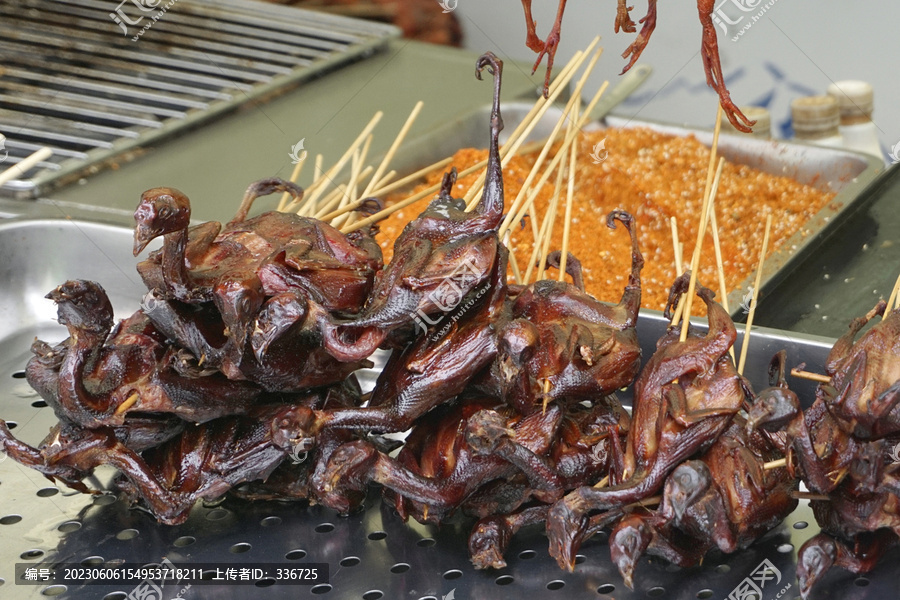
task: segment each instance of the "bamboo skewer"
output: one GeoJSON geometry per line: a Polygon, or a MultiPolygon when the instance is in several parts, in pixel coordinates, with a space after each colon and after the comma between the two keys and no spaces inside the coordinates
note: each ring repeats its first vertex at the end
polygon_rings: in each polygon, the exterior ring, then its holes
{"type": "MultiPolygon", "coordinates": [[[[305,164],[308,153],[305,149],[302,154],[302,158],[299,158],[297,163],[294,168],[290,177],[290,182],[295,183],[297,182],[300,175],[305,164]]],[[[285,191],[279,201],[277,209],[279,211],[284,211],[285,207],[286,207],[291,196],[291,195],[285,191]]]]}
{"type": "Polygon", "coordinates": [[[520,269],[517,260],[515,256],[515,252],[510,251],[508,254],[509,258],[509,265],[512,271],[514,281],[517,285],[522,283],[522,277],[520,269]]]}
{"type": "Polygon", "coordinates": [[[531,276],[536,266],[538,267],[538,275],[537,280],[540,280],[541,271],[540,266],[542,266],[538,261],[544,247],[544,240],[550,237],[554,223],[554,206],[559,198],[559,186],[561,179],[562,170],[561,167],[557,179],[557,188],[542,222],[539,237],[534,240],[533,248],[526,271],[524,276],[523,283],[527,284],[531,282],[531,276]]]}
{"type": "MultiPolygon", "coordinates": [[[[351,192],[348,184],[340,184],[337,189],[332,191],[329,195],[322,199],[319,212],[328,210],[332,210],[341,203],[345,196],[349,197],[351,192]],[[337,190],[341,190],[339,194],[337,190]]],[[[370,175],[374,168],[372,166],[368,166],[360,173],[359,178],[364,179],[370,175]]],[[[346,215],[348,211],[341,209],[340,212],[341,215],[346,215]]],[[[326,222],[330,222],[330,219],[319,219],[326,222]]],[[[350,206],[348,203],[346,206],[350,206]]]]}
{"type": "Polygon", "coordinates": [[[418,101],[392,143],[368,185],[361,194],[361,198],[367,198],[371,194],[372,190],[379,182],[387,168],[415,121],[424,106],[424,102],[418,101]]]}
{"type": "Polygon", "coordinates": [[[627,510],[641,507],[654,506],[660,504],[663,500],[663,496],[654,496],[652,497],[646,498],[635,502],[626,506],[625,509],[627,510]]]}
{"type": "MultiPolygon", "coordinates": [[[[565,281],[571,224],[572,214],[572,208],[574,201],[574,184],[577,160],[577,144],[572,144],[569,159],[568,182],[563,234],[559,267],[558,280],[565,281]]],[[[575,118],[578,119],[578,107],[576,106],[575,118]]]]}
{"type": "Polygon", "coordinates": [[[384,114],[382,110],[375,113],[375,114],[366,126],[335,165],[313,183],[307,191],[310,195],[309,203],[313,205],[318,198],[325,190],[329,182],[332,182],[337,175],[351,158],[353,154],[369,137],[371,133],[380,121],[384,114]]]}
{"type": "Polygon", "coordinates": [[[556,219],[559,202],[562,194],[562,185],[564,173],[562,165],[558,169],[555,190],[545,221],[549,221],[549,224],[541,241],[541,249],[538,264],[538,269],[536,277],[536,281],[543,280],[546,269],[546,260],[549,252],[549,248],[556,219]]]}
{"type": "Polygon", "coordinates": [[[670,218],[670,222],[674,252],[674,259],[676,271],[676,277],[679,277],[683,272],[683,265],[682,246],[679,241],[679,236],[676,218],[674,216],[670,218]]]}
{"type": "Polygon", "coordinates": [[[561,146],[543,175],[526,200],[521,205],[513,217],[507,218],[515,211],[511,207],[507,216],[506,228],[501,224],[500,233],[504,233],[512,224],[520,221],[528,211],[538,194],[549,178],[554,169],[560,164],[569,147],[574,141],[581,129],[586,123],[593,108],[599,101],[608,86],[608,82],[604,82],[587,107],[581,117],[567,133],[561,146]]]}
{"type": "Polygon", "coordinates": [[[898,276],[894,287],[887,303],[886,308],[882,317],[883,320],[887,318],[888,314],[894,309],[895,302],[898,295],[898,291],[900,291],[900,276],[898,276]]]}
{"type": "Polygon", "coordinates": [[[707,178],[704,190],[704,198],[710,194],[717,162],[717,155],[719,138],[723,113],[723,108],[720,102],[717,107],[716,125],[714,129],[713,139],[708,167],[707,178]]]}
{"type": "MultiPolygon", "coordinates": [[[[365,158],[369,148],[368,142],[373,138],[370,135],[367,143],[357,165],[354,166],[356,172],[351,175],[350,193],[347,204],[355,204],[360,197],[359,190],[359,185],[368,177],[359,172],[365,162],[365,158]]],[[[356,214],[352,211],[346,211],[337,222],[336,227],[345,226],[351,224],[356,218],[356,214]]],[[[369,180],[370,184],[376,179],[383,175],[375,173],[369,180]]]]}
{"type": "MultiPolygon", "coordinates": [[[[296,211],[298,215],[303,216],[308,203],[309,196],[307,195],[308,190],[304,190],[304,196],[299,200],[292,200],[283,207],[278,209],[285,212],[291,212],[296,211]]],[[[321,177],[323,169],[323,155],[317,153],[314,166],[314,181],[320,177],[321,177]]]]}
{"type": "Polygon", "coordinates": [[[787,462],[786,458],[779,459],[768,462],[763,465],[764,470],[769,470],[777,468],[785,467],[787,466],[787,462]]]}
{"type": "MultiPolygon", "coordinates": [[[[683,273],[683,245],[679,240],[677,221],[674,216],[670,218],[670,225],[672,237],[674,257],[674,263],[676,272],[675,277],[680,277],[683,273]]],[[[672,327],[676,326],[679,322],[684,309],[684,297],[682,296],[679,300],[669,326],[672,327]]]]}
{"type": "Polygon", "coordinates": [[[751,299],[750,309],[748,314],[738,367],[738,374],[742,375],[746,360],[752,324],[758,300],[762,274],[770,233],[772,221],[771,214],[767,216],[764,236],[754,285],[754,293],[751,299]]]}
{"type": "Polygon", "coordinates": [[[710,204],[710,226],[712,231],[715,255],[716,259],[719,284],[719,294],[721,297],[721,302],[726,311],[730,313],[730,310],[727,295],[727,290],[724,271],[724,264],[721,249],[720,240],[718,232],[715,205],[715,197],[710,204]]]}
{"type": "Polygon", "coordinates": [[[52,156],[53,152],[51,148],[47,147],[42,147],[18,163],[11,166],[0,174],[0,186],[14,179],[24,176],[27,171],[42,161],[52,156]]]}
{"type": "Polygon", "coordinates": [[[712,185],[716,170],[716,158],[719,135],[721,127],[721,119],[723,111],[721,103],[718,103],[717,117],[712,146],[706,184],[704,192],[703,203],[699,228],[691,262],[691,276],[686,297],[681,326],[680,341],[684,342],[687,336],[696,284],[698,274],[700,257],[708,219],[708,214],[712,185]]]}
{"type": "Polygon", "coordinates": [[[327,210],[339,204],[340,201],[346,191],[346,184],[340,184],[338,187],[322,199],[322,209],[327,210]]]}
{"type": "MultiPolygon", "coordinates": [[[[541,249],[536,280],[543,280],[546,267],[546,260],[555,223],[565,169],[565,162],[560,162],[557,168],[557,177],[553,196],[542,226],[541,236],[534,239],[534,251],[538,251],[539,245],[541,249]]],[[[571,138],[574,142],[574,134],[579,130],[577,109],[580,105],[580,96],[575,96],[575,102],[570,105],[575,109],[574,119],[569,121],[567,128],[567,139],[571,138]]],[[[526,283],[530,281],[530,273],[535,260],[533,253],[525,279],[526,283]]],[[[561,149],[558,154],[564,160],[568,153],[565,149],[561,149]]],[[[541,186],[535,189],[535,195],[539,190],[541,186]]],[[[578,144],[571,143],[572,148],[578,144]]],[[[566,112],[560,122],[565,119],[566,112]]],[[[545,175],[549,175],[549,170],[545,175]]]]}
{"type": "MultiPolygon", "coordinates": [[[[419,201],[428,196],[437,192],[440,188],[440,184],[436,184],[416,194],[385,208],[377,213],[371,216],[356,222],[352,225],[343,229],[342,233],[348,233],[369,225],[385,218],[391,214],[419,201]]],[[[486,160],[466,169],[458,174],[460,178],[464,177],[482,168],[486,165],[486,160]]]]}
{"type": "MultiPolygon", "coordinates": [[[[351,164],[351,175],[345,191],[340,200],[339,207],[343,207],[355,200],[355,195],[360,173],[361,165],[364,160],[364,153],[367,152],[369,143],[372,139],[370,135],[362,153],[358,151],[354,153],[351,164]]],[[[345,223],[350,216],[352,216],[352,212],[347,211],[334,221],[334,226],[338,228],[345,223]]]]}
{"type": "MultiPolygon", "coordinates": [[[[557,77],[560,83],[545,101],[538,101],[539,109],[529,114],[523,122],[525,127],[520,124],[500,150],[501,166],[506,167],[536,125],[566,87],[589,54],[582,52],[578,52],[557,77]]],[[[467,206],[466,210],[470,211],[474,209],[480,199],[486,177],[486,172],[481,174],[473,185],[464,196],[467,206]]]]}
{"type": "MultiPolygon", "coordinates": [[[[730,314],[724,270],[724,266],[717,226],[715,211],[715,201],[725,162],[724,157],[720,157],[714,181],[710,193],[709,210],[709,225],[712,231],[719,286],[720,301],[726,312],[730,314]]],[[[735,362],[736,357],[733,345],[728,349],[733,362],[735,362]]]]}
{"type": "Polygon", "coordinates": [[[823,501],[830,501],[831,499],[828,495],[818,494],[807,492],[803,492],[794,490],[790,492],[791,497],[795,499],[801,499],[823,501]]]}
{"type": "MultiPolygon", "coordinates": [[[[380,181],[377,188],[369,193],[370,196],[381,196],[385,195],[421,179],[429,173],[446,167],[452,164],[454,157],[448,157],[433,164],[423,168],[388,185],[383,185],[380,181]]],[[[486,165],[488,161],[484,160],[482,166],[486,165]]]]}
{"type": "MultiPolygon", "coordinates": [[[[389,184],[398,174],[396,170],[392,170],[387,173],[383,175],[381,179],[377,182],[376,186],[385,186],[389,184]]],[[[372,193],[362,196],[359,202],[363,201],[367,198],[372,197],[372,193]]]]}
{"type": "MultiPolygon", "coordinates": [[[[416,172],[388,185],[386,176],[377,184],[376,189],[362,196],[361,200],[342,209],[336,210],[323,215],[317,213],[316,217],[327,222],[335,218],[347,210],[354,210],[363,204],[368,197],[380,197],[401,188],[410,183],[417,181],[434,170],[442,169],[452,163],[453,158],[449,157],[424,168],[416,172]]],[[[440,189],[440,184],[428,188],[430,193],[434,193],[440,189]]],[[[486,165],[486,160],[471,168],[474,170],[477,167],[486,165]]]]}
{"type": "Polygon", "coordinates": [[[542,165],[552,148],[559,133],[568,117],[569,112],[574,108],[576,102],[580,103],[580,97],[588,75],[594,67],[600,55],[599,50],[576,86],[571,99],[564,110],[562,117],[555,125],[550,135],[544,143],[540,153],[514,201],[509,207],[507,215],[501,225],[500,231],[504,231],[516,220],[511,217],[517,213],[533,182],[542,165]]]}
{"type": "Polygon", "coordinates": [[[804,379],[821,383],[830,383],[831,379],[829,376],[821,374],[810,372],[795,368],[790,371],[791,376],[801,379],[804,379]]]}
{"type": "Polygon", "coordinates": [[[543,401],[542,411],[545,415],[547,407],[549,403],[549,394],[551,386],[551,383],[549,379],[544,379],[543,386],[543,396],[542,403],[543,401]]]}

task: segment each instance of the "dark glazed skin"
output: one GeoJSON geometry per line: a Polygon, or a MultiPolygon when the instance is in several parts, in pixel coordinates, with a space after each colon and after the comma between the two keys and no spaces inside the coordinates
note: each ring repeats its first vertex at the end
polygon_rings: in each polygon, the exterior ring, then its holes
{"type": "Polygon", "coordinates": [[[182,433],[186,425],[185,421],[174,417],[130,414],[123,427],[103,427],[95,429],[85,429],[63,419],[53,428],[36,449],[16,439],[9,430],[4,421],[0,420],[0,448],[16,461],[43,474],[51,481],[59,480],[66,485],[83,493],[93,493],[81,481],[92,474],[93,468],[89,460],[82,463],[82,456],[70,456],[72,448],[82,455],[96,454],[103,451],[104,447],[121,447],[132,453],[138,453],[163,444],[182,433]]]}
{"type": "Polygon", "coordinates": [[[716,548],[725,553],[732,553],[747,547],[773,528],[795,509],[798,503],[791,493],[797,490],[797,480],[784,468],[765,470],[764,464],[783,457],[786,445],[783,432],[777,431],[785,426],[785,414],[768,410],[770,397],[792,395],[784,379],[784,351],[774,358],[770,372],[772,385],[754,399],[750,412],[756,416],[751,425],[739,414],[709,449],[697,460],[689,460],[677,466],[666,478],[661,505],[658,510],[626,518],[616,526],[609,542],[613,561],[618,567],[626,585],[633,590],[634,569],[643,553],[660,556],[680,566],[696,565],[710,548],[716,548]]]}
{"type": "MultiPolygon", "coordinates": [[[[725,114],[737,130],[748,133],[755,122],[748,119],[732,101],[724,80],[720,59],[716,32],[712,17],[715,6],[715,0],[697,0],[697,6],[703,30],[701,52],[708,85],[716,91],[725,114]]],[[[558,0],[558,7],[555,21],[547,38],[543,41],[536,35],[536,23],[532,15],[532,0],[522,0],[527,29],[526,46],[539,55],[533,67],[534,73],[546,54],[548,61],[543,90],[544,97],[548,96],[553,64],[560,37],[561,25],[567,0],[558,0]]],[[[648,43],[656,27],[657,17],[657,0],[648,0],[647,14],[639,21],[643,26],[635,40],[623,53],[623,58],[630,60],[621,73],[626,73],[637,62],[648,43]]],[[[627,0],[617,0],[617,13],[614,26],[616,34],[621,30],[628,33],[634,33],[637,29],[629,14],[633,7],[627,5],[627,0]]]]}
{"type": "Polygon", "coordinates": [[[842,428],[861,439],[877,439],[900,432],[900,310],[893,310],[857,340],[855,339],[861,329],[874,318],[884,314],[886,304],[882,301],[864,317],[856,319],[852,322],[847,333],[835,343],[826,361],[825,371],[831,378],[830,384],[821,384],[816,395],[825,402],[830,412],[840,421],[842,428]]]}
{"type": "Polygon", "coordinates": [[[142,304],[142,310],[168,339],[176,340],[195,357],[202,368],[214,371],[219,368],[228,378],[235,380],[247,379],[270,391],[295,392],[340,382],[356,370],[373,366],[370,361],[341,362],[330,355],[322,346],[316,323],[326,313],[325,309],[300,291],[296,290],[278,293],[266,299],[251,321],[250,334],[241,351],[226,338],[223,325],[218,313],[210,304],[194,305],[162,299],[157,292],[149,292],[142,304]]]}
{"type": "Polygon", "coordinates": [[[848,473],[855,458],[860,455],[865,444],[842,430],[821,399],[817,399],[805,412],[801,410],[797,397],[791,394],[770,396],[754,404],[749,413],[749,420],[751,424],[777,414],[779,420],[787,424],[783,427],[790,445],[787,450],[788,468],[792,474],[800,477],[812,493],[829,494],[837,488],[848,473]]]}
{"type": "MultiPolygon", "coordinates": [[[[313,482],[320,480],[332,453],[342,445],[357,440],[361,434],[357,431],[337,429],[319,433],[315,438],[315,447],[310,450],[291,454],[267,479],[250,482],[232,491],[232,495],[248,500],[309,500],[317,502],[329,501],[332,497],[313,482]]],[[[362,402],[360,387],[355,377],[350,376],[343,382],[325,389],[319,393],[307,396],[303,404],[310,409],[333,409],[359,406],[362,402]]],[[[338,510],[343,513],[349,513],[361,506],[365,498],[365,489],[355,490],[347,489],[340,499],[338,510]]],[[[369,437],[374,442],[380,441],[369,437]]]]}
{"type": "Polygon", "coordinates": [[[619,303],[613,306],[602,303],[584,292],[579,262],[571,257],[567,262],[567,270],[573,274],[575,285],[562,282],[543,280],[523,288],[513,303],[511,319],[500,331],[500,351],[492,371],[504,399],[524,414],[540,408],[546,401],[595,399],[631,384],[640,369],[641,351],[635,328],[641,299],[640,272],[643,266],[643,259],[639,249],[631,215],[622,211],[614,211],[607,217],[607,225],[614,229],[616,220],[624,224],[631,234],[632,252],[632,268],[627,285],[619,303]],[[548,380],[551,385],[545,398],[544,385],[548,380]]]}
{"type": "Polygon", "coordinates": [[[546,458],[561,418],[561,410],[553,409],[521,418],[491,399],[475,399],[431,413],[418,421],[396,459],[379,452],[368,441],[346,444],[334,452],[323,476],[324,485],[333,490],[362,487],[372,480],[382,485],[404,519],[411,515],[418,521],[440,523],[458,509],[482,486],[497,479],[507,480],[525,474],[528,490],[520,495],[519,503],[532,496],[549,503],[561,497],[563,490],[561,481],[546,458]]]}
{"type": "Polygon", "coordinates": [[[858,574],[870,572],[884,553],[897,543],[900,532],[900,497],[895,490],[884,490],[879,484],[889,468],[885,463],[885,457],[890,449],[885,439],[871,442],[863,442],[858,454],[854,456],[846,476],[842,475],[838,485],[828,496],[828,500],[814,500],[810,503],[817,521],[823,532],[807,541],[799,551],[797,572],[802,597],[806,599],[814,586],[833,565],[858,574]]]}
{"type": "Polygon", "coordinates": [[[177,356],[146,317],[139,312],[118,324],[112,332],[113,312],[105,291],[97,283],[74,279],[61,285],[46,296],[57,303],[58,321],[69,329],[69,338],[54,349],[39,341],[34,347],[36,353],[26,368],[26,378],[54,409],[58,417],[86,427],[121,426],[129,412],[171,413],[191,422],[202,422],[225,415],[245,413],[256,401],[263,390],[246,382],[233,382],[218,374],[202,376],[183,376],[176,368],[177,356]]]}
{"type": "Polygon", "coordinates": [[[499,106],[502,62],[489,51],[477,60],[476,75],[480,80],[485,67],[494,77],[494,87],[490,145],[483,197],[472,212],[465,212],[465,201],[451,197],[456,177],[455,170],[445,175],[440,195],[430,203],[424,212],[406,226],[395,242],[392,261],[378,275],[368,303],[358,316],[352,319],[323,321],[324,346],[337,358],[348,361],[368,357],[393,331],[412,324],[414,316],[438,317],[457,304],[460,299],[483,286],[497,267],[501,245],[496,232],[502,218],[504,205],[502,171],[499,154],[499,134],[503,127],[499,106]]]}
{"type": "Polygon", "coordinates": [[[119,470],[126,478],[122,485],[132,498],[139,498],[160,522],[171,525],[183,523],[196,500],[217,498],[238,484],[265,478],[293,451],[312,448],[313,439],[307,436],[312,413],[308,407],[297,405],[270,405],[256,407],[243,417],[226,417],[187,429],[163,444],[139,454],[120,441],[111,428],[84,429],[72,428],[36,449],[14,438],[4,422],[0,419],[0,443],[11,458],[83,492],[89,491],[81,481],[100,465],[110,465],[119,470]]]}
{"type": "MultiPolygon", "coordinates": [[[[897,541],[900,530],[900,496],[895,464],[887,464],[889,453],[900,441],[900,435],[873,440],[861,439],[847,432],[844,422],[833,415],[834,405],[827,403],[820,387],[818,397],[810,408],[803,412],[795,395],[775,395],[753,405],[749,412],[750,424],[767,419],[783,423],[789,444],[788,471],[799,476],[812,493],[827,495],[828,500],[811,500],[810,505],[823,532],[804,544],[798,555],[798,576],[801,594],[806,599],[814,586],[833,565],[857,573],[869,572],[884,552],[897,541]]],[[[855,355],[853,340],[860,327],[884,307],[882,302],[864,318],[855,320],[849,333],[836,343],[825,368],[835,377],[835,366],[855,355]]],[[[873,327],[873,338],[877,341],[887,328],[876,331],[873,327]]],[[[858,365],[857,359],[846,361],[858,365]]]]}
{"type": "Polygon", "coordinates": [[[394,351],[379,377],[368,405],[364,408],[323,411],[319,414],[318,427],[323,430],[335,428],[362,428],[382,433],[397,432],[407,430],[416,419],[463,392],[475,376],[490,365],[497,353],[497,337],[496,324],[503,319],[506,295],[506,250],[501,247],[499,260],[489,281],[490,287],[483,300],[455,321],[448,315],[430,331],[402,351],[394,351]],[[452,321],[449,332],[437,341],[433,340],[434,329],[444,327],[444,321],[452,321]]]}
{"type": "MultiPolygon", "coordinates": [[[[589,525],[588,512],[610,510],[644,499],[659,490],[669,472],[676,466],[697,452],[708,448],[727,427],[744,402],[745,396],[741,380],[727,354],[736,337],[736,331],[729,315],[713,299],[714,293],[699,285],[697,294],[708,307],[709,331],[704,337],[691,333],[683,344],[676,329],[671,330],[657,343],[657,350],[648,362],[635,384],[632,424],[622,466],[623,484],[597,490],[590,487],[579,487],[553,506],[548,517],[550,551],[562,568],[573,570],[576,552],[589,525]]],[[[687,279],[681,278],[676,283],[670,305],[674,305],[686,286],[687,279]]]]}
{"type": "Polygon", "coordinates": [[[375,274],[383,265],[380,249],[366,231],[348,237],[326,223],[284,212],[270,211],[250,219],[246,218],[255,198],[282,191],[302,200],[302,188],[274,177],[256,182],[249,187],[235,217],[222,228],[218,223],[208,223],[189,229],[190,205],[185,194],[170,188],[155,188],[144,192],[135,214],[135,255],[139,254],[150,241],[160,236],[164,237],[163,248],[138,265],[138,270],[148,288],[157,292],[162,299],[192,304],[213,302],[225,325],[225,334],[239,354],[251,332],[253,320],[268,296],[291,290],[300,290],[330,311],[353,314],[359,311],[371,290],[375,274]]]}

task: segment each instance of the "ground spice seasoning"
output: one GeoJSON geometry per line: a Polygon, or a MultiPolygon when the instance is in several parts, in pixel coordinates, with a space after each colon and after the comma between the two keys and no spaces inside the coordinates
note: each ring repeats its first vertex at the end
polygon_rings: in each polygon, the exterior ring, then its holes
{"type": "MultiPolygon", "coordinates": [[[[669,219],[676,216],[684,252],[684,265],[689,265],[696,237],[710,150],[692,137],[675,137],[644,128],[599,130],[580,136],[569,249],[582,263],[587,291],[602,301],[618,302],[630,270],[630,246],[625,229],[609,230],[604,224],[607,213],[620,208],[635,215],[641,249],[646,260],[643,272],[643,307],[662,310],[669,287],[676,274],[669,219]],[[593,153],[593,147],[605,139],[605,152],[593,153]]],[[[734,290],[754,270],[762,240],[766,215],[773,214],[770,255],[834,197],[786,177],[776,177],[746,166],[726,162],[716,198],[716,209],[728,291],[734,290]]],[[[381,223],[379,241],[389,261],[393,242],[404,226],[424,209],[432,198],[427,198],[396,213],[381,223]]],[[[538,154],[515,157],[504,171],[507,207],[516,197],[538,154]]],[[[516,224],[510,244],[524,273],[534,242],[531,223],[516,224]]],[[[711,236],[706,237],[698,281],[715,290],[718,286],[711,236]]],[[[526,218],[542,219],[548,208],[556,178],[553,174],[536,199],[536,210],[526,218]]],[[[455,154],[453,164],[460,170],[486,158],[487,150],[464,149],[455,154]]],[[[551,250],[561,248],[564,212],[561,202],[552,236],[551,250]]],[[[454,195],[461,198],[477,178],[477,173],[459,180],[454,195]]],[[[435,171],[419,189],[439,182],[443,173],[435,171]]],[[[409,196],[409,192],[387,198],[388,204],[409,196]]],[[[555,279],[556,273],[551,270],[546,276],[555,279]]]]}

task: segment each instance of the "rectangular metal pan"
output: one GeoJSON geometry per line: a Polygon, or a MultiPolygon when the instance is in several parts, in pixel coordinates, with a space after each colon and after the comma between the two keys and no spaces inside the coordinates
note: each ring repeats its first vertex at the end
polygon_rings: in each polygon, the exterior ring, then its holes
{"type": "MultiPolygon", "coordinates": [[[[799,231],[786,241],[779,250],[768,258],[764,267],[760,303],[766,302],[766,293],[815,251],[833,228],[848,214],[857,210],[861,192],[885,167],[877,158],[845,150],[757,139],[750,136],[722,135],[719,141],[719,153],[731,162],[751,166],[773,175],[784,175],[823,191],[833,192],[837,195],[799,231]]],[[[489,140],[489,105],[452,120],[444,126],[402,146],[391,166],[401,174],[413,172],[467,147],[486,148],[489,140]]],[[[612,127],[646,127],[676,136],[695,136],[702,144],[711,145],[713,132],[659,123],[607,117],[604,125],[612,127]]],[[[531,108],[531,104],[509,103],[501,106],[506,135],[514,130],[531,108]]],[[[560,115],[560,110],[551,109],[538,124],[528,140],[537,141],[548,137],[560,115]]],[[[729,306],[736,307],[732,313],[735,318],[743,316],[740,306],[743,295],[754,282],[755,274],[751,274],[737,289],[729,290],[729,306]]],[[[704,172],[697,177],[706,177],[704,172]]]]}

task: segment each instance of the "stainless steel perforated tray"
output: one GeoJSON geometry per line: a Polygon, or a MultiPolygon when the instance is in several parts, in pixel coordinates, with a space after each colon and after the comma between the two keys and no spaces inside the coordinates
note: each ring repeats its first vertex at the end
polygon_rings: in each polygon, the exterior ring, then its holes
{"type": "MultiPolygon", "coordinates": [[[[91,498],[53,485],[38,474],[7,458],[0,463],[0,598],[40,598],[58,594],[60,598],[127,600],[135,586],[95,585],[64,589],[14,584],[14,563],[27,562],[39,567],[58,562],[100,564],[115,561],[154,563],[165,557],[177,565],[196,563],[244,563],[297,564],[304,561],[330,564],[330,584],[319,587],[194,586],[182,598],[321,598],[367,600],[494,600],[530,598],[616,599],[628,600],[649,598],[723,600],[766,559],[780,572],[782,581],[766,583],[761,600],[773,600],[788,584],[792,585],[778,599],[796,598],[795,550],[818,530],[809,510],[803,505],[780,526],[747,551],[728,556],[711,552],[701,566],[681,570],[656,559],[645,558],[637,569],[635,592],[626,589],[610,559],[603,535],[586,542],[574,573],[561,572],[547,553],[547,541],[539,528],[528,528],[515,537],[508,555],[509,567],[499,571],[475,571],[468,562],[466,542],[472,522],[461,517],[439,528],[401,521],[372,489],[365,511],[346,517],[302,503],[247,503],[230,499],[218,506],[196,506],[186,524],[176,527],[160,526],[150,515],[130,509],[110,496],[91,498]]],[[[0,401],[0,417],[15,424],[14,434],[36,445],[56,420],[26,383],[22,372],[34,336],[50,341],[65,338],[65,330],[54,322],[54,306],[42,295],[68,278],[88,278],[101,282],[108,291],[120,318],[135,310],[144,289],[134,269],[130,229],[75,220],[16,220],[0,221],[0,401]]],[[[836,569],[815,589],[814,600],[894,598],[900,588],[899,552],[891,552],[871,575],[861,579],[836,569]]],[[[791,364],[805,360],[812,369],[819,368],[832,340],[761,329],[752,340],[747,371],[756,386],[762,386],[766,363],[775,351],[786,347],[791,364]]],[[[648,357],[665,325],[659,313],[643,312],[637,329],[648,357]]],[[[165,588],[164,600],[171,600],[182,588],[165,588]]],[[[808,383],[797,390],[808,398],[812,388],[808,383]]],[[[102,469],[96,477],[104,482],[112,472],[102,469]]]]}

